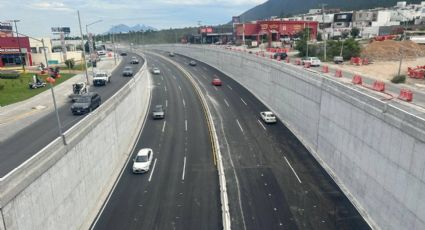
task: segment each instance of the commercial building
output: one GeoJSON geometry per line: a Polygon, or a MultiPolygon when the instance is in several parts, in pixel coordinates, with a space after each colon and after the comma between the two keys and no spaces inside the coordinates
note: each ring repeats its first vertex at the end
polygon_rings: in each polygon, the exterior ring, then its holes
{"type": "Polygon", "coordinates": [[[24,64],[27,65],[32,65],[32,58],[31,53],[30,42],[28,37],[0,37],[0,67],[9,66],[15,66],[24,64]]]}
{"type": "Polygon", "coordinates": [[[295,38],[301,32],[306,28],[310,28],[310,34],[309,36],[310,40],[317,40],[318,25],[318,21],[297,21],[275,20],[269,20],[265,21],[258,21],[250,23],[240,24],[235,24],[235,31],[237,40],[248,40],[254,43],[253,47],[262,43],[267,43],[269,47],[280,47],[283,39],[290,38],[295,38]]]}

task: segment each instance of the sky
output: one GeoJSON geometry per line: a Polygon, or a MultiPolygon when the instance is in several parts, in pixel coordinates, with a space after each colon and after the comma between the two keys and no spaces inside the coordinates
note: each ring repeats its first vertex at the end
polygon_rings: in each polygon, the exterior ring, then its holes
{"type": "Polygon", "coordinates": [[[97,34],[103,33],[110,29],[113,25],[124,24],[129,26],[133,26],[137,24],[145,24],[160,29],[179,28],[193,26],[197,26],[199,20],[202,25],[216,25],[226,23],[230,21],[232,16],[236,16],[253,7],[266,1],[264,0],[60,0],[56,1],[38,0],[0,0],[0,22],[11,20],[21,20],[18,23],[18,29],[19,33],[37,37],[49,37],[51,34],[51,27],[71,27],[71,35],[79,35],[78,17],[77,10],[79,10],[82,24],[83,33],[85,33],[85,25],[100,20],[102,21],[88,27],[90,32],[97,34]]]}

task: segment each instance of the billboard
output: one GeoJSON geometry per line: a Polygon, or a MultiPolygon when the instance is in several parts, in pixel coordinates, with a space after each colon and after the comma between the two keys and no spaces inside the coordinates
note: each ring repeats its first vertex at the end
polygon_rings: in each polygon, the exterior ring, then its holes
{"type": "Polygon", "coordinates": [[[232,19],[232,23],[235,24],[242,22],[240,20],[240,16],[233,16],[232,19]]]}
{"type": "Polygon", "coordinates": [[[11,23],[9,22],[0,22],[0,37],[12,37],[13,35],[13,28],[11,23]]]}
{"type": "Polygon", "coordinates": [[[70,34],[70,27],[52,27],[51,29],[52,33],[59,33],[70,34]]]}
{"type": "Polygon", "coordinates": [[[212,27],[208,27],[207,29],[206,27],[206,33],[212,33],[213,31],[212,27]]]}

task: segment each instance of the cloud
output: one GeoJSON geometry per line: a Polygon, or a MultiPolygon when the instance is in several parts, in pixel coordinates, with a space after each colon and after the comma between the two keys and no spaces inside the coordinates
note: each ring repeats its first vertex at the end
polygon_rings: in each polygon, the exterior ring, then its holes
{"type": "Polygon", "coordinates": [[[225,6],[234,6],[253,5],[257,5],[266,2],[266,0],[231,0],[233,1],[225,0],[178,0],[180,1],[172,0],[159,0],[165,4],[182,5],[204,6],[213,5],[218,6],[216,5],[225,6]]]}
{"type": "Polygon", "coordinates": [[[63,3],[59,2],[38,2],[30,4],[30,7],[37,10],[45,10],[62,11],[72,11],[73,9],[63,3]]]}

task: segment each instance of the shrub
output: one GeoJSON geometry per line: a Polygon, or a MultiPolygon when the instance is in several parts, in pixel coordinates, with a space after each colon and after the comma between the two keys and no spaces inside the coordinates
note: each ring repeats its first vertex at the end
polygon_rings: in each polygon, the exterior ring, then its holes
{"type": "Polygon", "coordinates": [[[21,74],[17,71],[1,71],[0,74],[0,79],[17,79],[20,75],[21,74]]]}
{"type": "Polygon", "coordinates": [[[395,75],[391,80],[392,83],[396,83],[396,84],[400,83],[404,83],[406,80],[406,76],[404,75],[395,75]]]}
{"type": "Polygon", "coordinates": [[[73,69],[75,65],[75,63],[74,59],[68,59],[65,61],[65,65],[66,65],[68,69],[73,69]]]}
{"type": "Polygon", "coordinates": [[[0,84],[0,90],[3,90],[5,86],[6,85],[0,84]]]}

